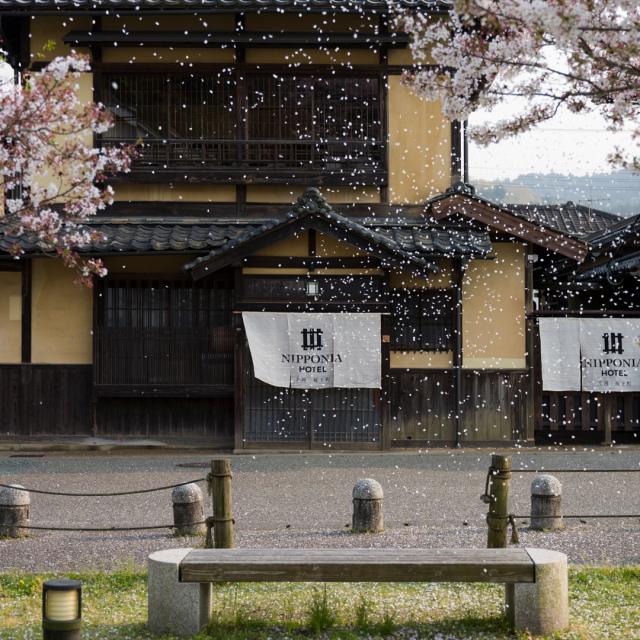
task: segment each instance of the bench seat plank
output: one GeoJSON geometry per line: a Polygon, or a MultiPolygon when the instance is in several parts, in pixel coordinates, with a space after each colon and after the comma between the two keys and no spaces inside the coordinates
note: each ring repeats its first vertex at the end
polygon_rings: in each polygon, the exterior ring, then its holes
{"type": "Polygon", "coordinates": [[[524,549],[362,549],[355,550],[326,549],[200,549],[190,551],[180,564],[180,581],[186,582],[453,582],[531,583],[535,581],[534,563],[524,549]]]}

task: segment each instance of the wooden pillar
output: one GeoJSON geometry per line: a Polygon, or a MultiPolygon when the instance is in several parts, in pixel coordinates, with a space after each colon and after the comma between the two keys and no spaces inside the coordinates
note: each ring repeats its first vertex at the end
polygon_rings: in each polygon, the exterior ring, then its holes
{"type": "Polygon", "coordinates": [[[529,255],[531,246],[529,245],[525,254],[525,304],[526,356],[527,378],[524,405],[525,424],[521,426],[522,430],[517,437],[525,440],[533,440],[535,436],[536,395],[536,383],[537,379],[535,349],[535,320],[532,316],[533,308],[533,261],[529,259],[529,255]]]}
{"type": "Polygon", "coordinates": [[[382,385],[381,392],[381,449],[388,452],[391,448],[391,396],[390,353],[390,336],[391,316],[384,313],[381,317],[382,340],[381,351],[381,381],[382,385]]]}
{"type": "Polygon", "coordinates": [[[234,325],[235,329],[234,350],[234,450],[242,450],[244,447],[245,399],[245,332],[241,313],[234,311],[234,325]]]}
{"type": "Polygon", "coordinates": [[[232,476],[229,459],[213,459],[211,462],[211,481],[214,528],[214,548],[219,549],[228,549],[233,548],[233,526],[231,492],[231,480],[232,476]]]}
{"type": "Polygon", "coordinates": [[[490,496],[488,521],[488,548],[506,548],[509,501],[509,483],[511,476],[511,455],[492,454],[491,476],[489,480],[489,496],[490,496]]]}
{"type": "Polygon", "coordinates": [[[23,257],[21,261],[22,265],[22,308],[21,331],[22,335],[21,340],[21,363],[30,363],[32,356],[32,268],[33,264],[32,259],[27,259],[23,257]]]}
{"type": "Polygon", "coordinates": [[[462,172],[462,140],[461,125],[460,121],[454,120],[450,124],[451,146],[451,185],[455,184],[463,179],[462,172]]]}
{"type": "Polygon", "coordinates": [[[612,406],[614,399],[613,393],[605,393],[601,395],[604,406],[604,440],[603,445],[612,445],[612,406]]]}

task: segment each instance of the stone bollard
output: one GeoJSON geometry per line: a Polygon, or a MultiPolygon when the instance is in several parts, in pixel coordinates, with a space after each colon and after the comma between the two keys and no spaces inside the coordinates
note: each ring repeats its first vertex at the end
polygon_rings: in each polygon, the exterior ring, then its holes
{"type": "Polygon", "coordinates": [[[175,528],[175,533],[188,534],[197,534],[205,532],[206,528],[204,521],[203,496],[201,489],[196,484],[192,483],[173,488],[172,497],[174,517],[174,525],[181,525],[175,528]],[[202,522],[203,524],[188,526],[180,526],[195,522],[202,522]]]}
{"type": "Polygon", "coordinates": [[[554,476],[544,474],[535,478],[531,486],[531,528],[538,530],[548,529],[549,530],[563,529],[563,522],[561,517],[549,517],[551,516],[562,516],[561,504],[562,492],[562,485],[554,476]]]}
{"type": "Polygon", "coordinates": [[[370,532],[374,533],[382,531],[383,527],[383,512],[382,508],[383,496],[383,490],[380,484],[376,481],[372,479],[362,479],[357,482],[353,489],[353,529],[361,533],[370,532]]]}
{"type": "Polygon", "coordinates": [[[0,537],[10,537],[14,538],[29,535],[29,529],[17,528],[15,525],[29,526],[29,520],[30,498],[29,494],[22,485],[14,484],[10,488],[6,487],[0,491],[0,537]]]}

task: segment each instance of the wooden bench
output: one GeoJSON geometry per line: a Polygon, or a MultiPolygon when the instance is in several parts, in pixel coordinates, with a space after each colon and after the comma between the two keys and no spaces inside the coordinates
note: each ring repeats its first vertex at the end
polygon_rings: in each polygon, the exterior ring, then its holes
{"type": "Polygon", "coordinates": [[[548,635],[565,629],[568,625],[567,557],[559,552],[536,549],[384,549],[358,550],[292,549],[253,549],[209,550],[176,549],[157,552],[149,556],[149,630],[156,634],[196,635],[211,619],[211,582],[485,582],[506,584],[506,613],[515,629],[538,635],[548,635]]]}

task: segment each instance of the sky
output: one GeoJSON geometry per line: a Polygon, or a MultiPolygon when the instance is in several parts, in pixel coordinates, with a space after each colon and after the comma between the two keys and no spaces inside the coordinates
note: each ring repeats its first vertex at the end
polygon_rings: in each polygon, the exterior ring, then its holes
{"type": "MultiPolygon", "coordinates": [[[[616,145],[631,151],[635,146],[631,140],[631,130],[614,133],[605,130],[604,121],[598,114],[592,114],[579,116],[565,112],[533,131],[510,140],[500,142],[483,148],[471,143],[469,150],[469,170],[471,180],[487,180],[512,179],[522,174],[555,172],[563,174],[584,175],[602,172],[608,173],[613,170],[606,159],[616,145]]],[[[518,101],[514,100],[510,105],[502,105],[489,114],[479,112],[470,118],[470,124],[495,121],[509,117],[518,107],[518,101]]]]}

